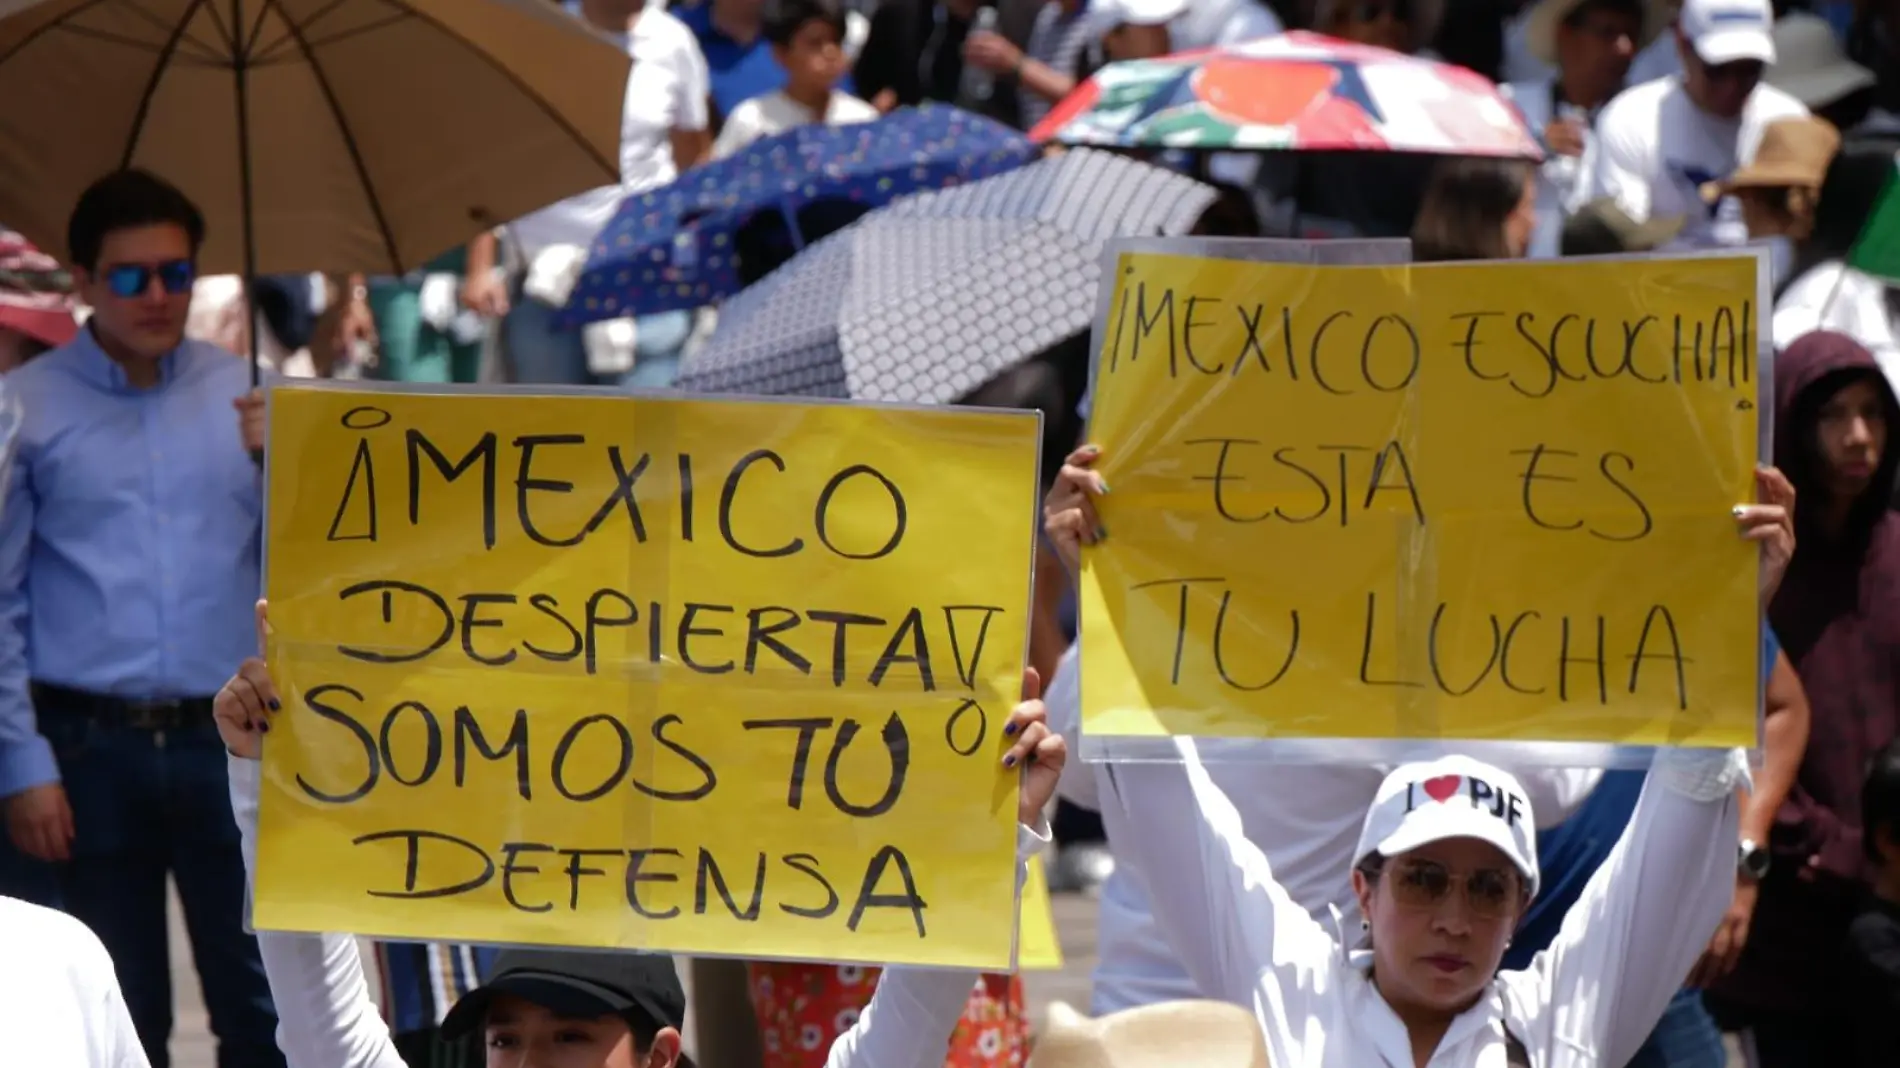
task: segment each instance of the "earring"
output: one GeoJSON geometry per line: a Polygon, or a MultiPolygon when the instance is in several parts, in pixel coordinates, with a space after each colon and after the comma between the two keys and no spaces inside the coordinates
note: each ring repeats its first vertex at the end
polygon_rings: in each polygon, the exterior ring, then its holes
{"type": "Polygon", "coordinates": [[[1362,931],[1369,931],[1370,927],[1369,920],[1362,918],[1361,923],[1362,931]]]}

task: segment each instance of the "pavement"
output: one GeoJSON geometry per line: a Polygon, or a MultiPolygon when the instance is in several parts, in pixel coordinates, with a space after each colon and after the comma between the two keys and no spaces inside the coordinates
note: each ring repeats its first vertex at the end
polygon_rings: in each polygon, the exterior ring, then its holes
{"type": "MultiPolygon", "coordinates": [[[[1057,894],[1051,899],[1065,966],[1059,971],[1030,972],[1024,976],[1032,1021],[1044,1019],[1049,1002],[1060,999],[1086,1012],[1089,992],[1089,975],[1095,963],[1095,900],[1081,894],[1057,894]]],[[[180,911],[174,897],[170,940],[177,1011],[171,1050],[173,1068],[213,1068],[215,1062],[214,1042],[210,1036],[180,911]]]]}

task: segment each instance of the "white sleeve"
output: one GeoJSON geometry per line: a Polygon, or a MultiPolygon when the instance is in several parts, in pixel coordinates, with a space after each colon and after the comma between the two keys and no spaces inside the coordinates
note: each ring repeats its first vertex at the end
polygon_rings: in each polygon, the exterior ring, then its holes
{"type": "Polygon", "coordinates": [[[1595,145],[1584,202],[1606,196],[1613,197],[1626,214],[1639,223],[1648,221],[1652,205],[1650,183],[1652,167],[1643,131],[1631,128],[1632,122],[1624,117],[1626,109],[1617,109],[1613,104],[1597,119],[1595,145]]]}
{"type": "MultiPolygon", "coordinates": [[[[277,1042],[290,1068],[406,1068],[372,1000],[354,937],[341,934],[314,935],[259,931],[255,935],[278,1017],[277,1042]]],[[[254,882],[256,867],[257,819],[261,761],[228,758],[231,804],[241,836],[247,882],[254,882]]]]}
{"type": "Polygon", "coordinates": [[[1568,913],[1550,946],[1534,958],[1527,971],[1542,988],[1538,999],[1546,1006],[1554,1043],[1594,1050],[1597,1064],[1626,1064],[1643,1045],[1703,951],[1732,899],[1736,880],[1739,816],[1736,787],[1748,778],[1741,751],[1664,750],[1657,754],[1634,814],[1608,859],[1597,869],[1568,913]]]}
{"type": "MultiPolygon", "coordinates": [[[[1082,725],[1081,720],[1079,642],[1074,642],[1063,653],[1044,692],[1048,728],[1068,740],[1070,754],[1079,754],[1081,750],[1082,725]]],[[[1058,795],[1073,804],[1099,811],[1101,803],[1096,787],[1096,778],[1093,769],[1079,762],[1067,769],[1058,784],[1058,795]]]]}
{"type": "Polygon", "coordinates": [[[681,30],[685,39],[680,55],[681,82],[678,88],[682,98],[676,102],[676,120],[674,129],[686,132],[698,132],[708,130],[710,123],[709,111],[710,81],[708,65],[694,35],[682,25],[681,30]]]}
{"type": "Polygon", "coordinates": [[[85,945],[76,948],[74,965],[82,975],[87,989],[97,995],[85,1019],[90,1035],[91,1065],[95,1068],[149,1068],[149,1062],[126,1005],[113,963],[103,944],[93,932],[76,921],[71,922],[77,934],[85,939],[85,945]]]}
{"type": "Polygon", "coordinates": [[[115,983],[108,992],[104,1003],[99,1008],[104,1030],[101,1036],[100,1052],[104,1056],[99,1063],[107,1068],[149,1068],[149,1061],[133,1024],[119,988],[115,983]]]}
{"type": "MultiPolygon", "coordinates": [[[[981,973],[973,971],[894,967],[883,971],[875,995],[853,1026],[835,1041],[828,1052],[825,1068],[943,1068],[951,1039],[981,973]]],[[[1046,824],[1036,829],[1018,825],[1018,885],[1020,890],[1027,864],[1051,839],[1046,824]]]]}
{"type": "Polygon", "coordinates": [[[737,152],[759,136],[755,120],[757,105],[749,99],[736,106],[727,118],[714,142],[711,154],[712,159],[724,159],[737,152]]]}
{"type": "Polygon", "coordinates": [[[1531,806],[1537,830],[1548,830],[1566,821],[1589,797],[1602,778],[1603,769],[1543,766],[1515,768],[1507,758],[1498,764],[1502,769],[1513,773],[1523,787],[1531,806]]]}
{"type": "Polygon", "coordinates": [[[1341,950],[1331,937],[1275,880],[1265,854],[1244,835],[1240,813],[1205,771],[1193,738],[1176,738],[1180,763],[1132,762],[1097,765],[1104,822],[1119,863],[1128,864],[1147,891],[1154,919],[1184,968],[1206,996],[1252,1008],[1261,1021],[1274,1063],[1299,1063],[1301,1050],[1294,1043],[1324,996],[1341,950]]]}

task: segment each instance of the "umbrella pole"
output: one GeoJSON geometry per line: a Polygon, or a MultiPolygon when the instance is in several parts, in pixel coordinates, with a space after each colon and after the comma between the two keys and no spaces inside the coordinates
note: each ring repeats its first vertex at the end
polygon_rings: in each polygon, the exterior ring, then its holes
{"type": "MultiPolygon", "coordinates": [[[[244,0],[232,0],[234,47],[233,56],[242,239],[243,243],[243,307],[245,312],[252,388],[257,389],[261,382],[261,359],[257,302],[255,294],[258,277],[253,196],[252,156],[249,132],[248,81],[248,54],[249,42],[244,19],[244,0]]],[[[264,457],[261,450],[252,452],[253,459],[261,465],[264,457]]]]}
{"type": "Polygon", "coordinates": [[[257,261],[254,228],[253,180],[248,115],[248,43],[244,17],[244,0],[232,0],[234,47],[233,64],[237,129],[237,142],[244,265],[244,302],[247,318],[252,387],[256,388],[261,381],[260,348],[256,323],[257,307],[254,293],[257,276],[257,261]]]}

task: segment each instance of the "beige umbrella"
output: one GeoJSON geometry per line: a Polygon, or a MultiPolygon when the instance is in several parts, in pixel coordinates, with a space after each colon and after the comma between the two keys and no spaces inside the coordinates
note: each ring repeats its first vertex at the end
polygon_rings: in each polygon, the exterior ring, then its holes
{"type": "Polygon", "coordinates": [[[547,0],[0,0],[0,219],[45,249],[64,250],[68,213],[87,184],[118,167],[142,167],[176,184],[205,210],[210,228],[200,267],[207,273],[351,272],[404,273],[488,228],[582,190],[617,183],[622,107],[630,63],[628,55],[547,0]]]}

